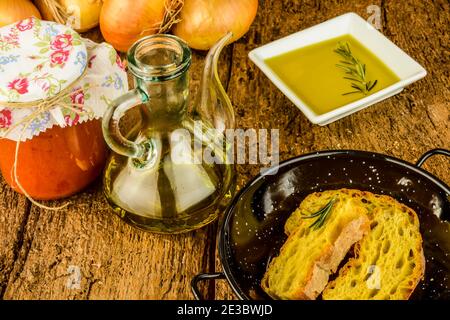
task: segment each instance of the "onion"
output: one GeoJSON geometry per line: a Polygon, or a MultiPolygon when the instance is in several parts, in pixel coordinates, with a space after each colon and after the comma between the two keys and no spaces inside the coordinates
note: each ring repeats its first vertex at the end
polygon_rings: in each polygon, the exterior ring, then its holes
{"type": "Polygon", "coordinates": [[[102,5],[102,0],[35,0],[36,3],[45,19],[55,21],[61,24],[67,25],[79,32],[84,32],[95,27],[99,24],[99,18],[102,5]]]}
{"type": "Polygon", "coordinates": [[[163,21],[166,10],[165,5],[165,0],[105,0],[101,11],[100,20],[100,27],[102,34],[106,41],[113,45],[115,49],[123,52],[127,51],[132,44],[140,38],[158,32],[160,26],[163,21]]]}
{"type": "Polygon", "coordinates": [[[202,50],[208,50],[221,38],[229,31],[233,32],[233,36],[230,42],[236,41],[244,35],[249,30],[250,26],[255,18],[258,7],[258,0],[185,0],[183,8],[181,12],[180,21],[175,27],[174,34],[186,41],[191,48],[202,50]]]}
{"type": "Polygon", "coordinates": [[[32,16],[36,17],[40,19],[41,16],[38,10],[33,4],[33,3],[28,0],[11,0],[13,1],[0,0],[0,27],[11,24],[15,22],[32,16]]]}

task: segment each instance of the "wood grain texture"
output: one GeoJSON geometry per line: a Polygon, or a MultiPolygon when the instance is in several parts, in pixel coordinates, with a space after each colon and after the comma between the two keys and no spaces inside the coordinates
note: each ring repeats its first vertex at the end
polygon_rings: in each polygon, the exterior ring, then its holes
{"type": "MultiPolygon", "coordinates": [[[[449,3],[445,0],[410,0],[406,1],[380,0],[345,1],[341,0],[261,0],[257,18],[246,36],[226,49],[220,61],[220,73],[235,108],[238,128],[280,129],[280,156],[282,160],[308,152],[327,149],[353,149],[374,151],[391,155],[413,162],[425,151],[437,147],[450,149],[449,34],[449,3]],[[247,57],[249,51],[259,46],[344,13],[352,11],[366,18],[368,5],[379,5],[382,13],[382,32],[425,67],[429,73],[426,78],[408,87],[399,95],[324,127],[313,125],[302,114],[256,67],[247,57]]],[[[190,280],[196,273],[220,270],[220,260],[216,253],[217,222],[203,229],[183,235],[165,236],[146,233],[128,226],[112,213],[102,195],[100,180],[82,193],[69,199],[73,203],[66,211],[54,212],[39,209],[14,192],[0,179],[0,299],[191,299],[190,280]],[[70,280],[77,276],[79,269],[81,278],[80,288],[70,286],[70,280]]],[[[450,185],[450,160],[443,157],[436,157],[427,162],[426,169],[450,185]]],[[[235,299],[226,281],[204,285],[204,294],[211,299],[235,299]]],[[[259,173],[259,165],[238,165],[237,180],[239,189],[253,176],[259,173]]],[[[195,53],[191,74],[193,91],[198,89],[204,53],[195,53]]],[[[84,36],[98,41],[102,39],[97,29],[84,36]]]]}
{"type": "Polygon", "coordinates": [[[155,235],[136,230],[122,222],[119,218],[112,214],[102,195],[99,183],[89,190],[73,199],[74,203],[68,210],[56,212],[47,211],[32,207],[23,235],[23,244],[18,258],[15,263],[3,298],[62,299],[110,298],[117,299],[160,299],[189,298],[189,282],[194,274],[207,267],[210,248],[208,228],[186,235],[172,236],[155,235]],[[79,287],[70,286],[70,280],[76,277],[79,269],[81,282],[79,287]]]}

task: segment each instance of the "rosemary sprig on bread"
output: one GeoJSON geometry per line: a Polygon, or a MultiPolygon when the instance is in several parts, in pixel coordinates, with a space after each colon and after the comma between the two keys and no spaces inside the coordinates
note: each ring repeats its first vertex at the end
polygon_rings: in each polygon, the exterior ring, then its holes
{"type": "Polygon", "coordinates": [[[315,218],[317,217],[316,221],[312,223],[309,227],[310,228],[314,228],[312,229],[316,230],[323,226],[327,218],[331,212],[334,204],[336,200],[336,198],[332,198],[323,208],[316,212],[309,215],[307,215],[303,214],[302,219],[310,219],[315,218]]]}

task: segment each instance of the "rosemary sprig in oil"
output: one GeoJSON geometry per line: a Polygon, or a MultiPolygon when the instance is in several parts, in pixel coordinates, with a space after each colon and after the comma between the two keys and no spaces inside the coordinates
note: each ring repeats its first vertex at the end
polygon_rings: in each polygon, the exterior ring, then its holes
{"type": "Polygon", "coordinates": [[[301,218],[303,219],[307,219],[318,218],[308,227],[313,229],[316,230],[323,226],[326,220],[329,215],[334,204],[336,200],[335,198],[332,198],[324,207],[315,213],[313,213],[309,215],[305,215],[301,218]]]}
{"type": "Polygon", "coordinates": [[[366,79],[366,65],[354,56],[347,42],[339,42],[338,47],[333,51],[341,56],[343,60],[340,61],[340,64],[336,64],[336,66],[344,70],[346,75],[344,78],[351,81],[351,87],[356,90],[342,94],[347,95],[359,93],[366,95],[376,86],[378,80],[374,80],[374,81],[366,79]]]}

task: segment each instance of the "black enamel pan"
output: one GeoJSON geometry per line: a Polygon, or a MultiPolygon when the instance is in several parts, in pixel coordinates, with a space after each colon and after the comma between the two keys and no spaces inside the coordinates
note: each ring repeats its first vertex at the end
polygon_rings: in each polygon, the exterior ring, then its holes
{"type": "Polygon", "coordinates": [[[314,192],[332,189],[351,188],[389,195],[415,210],[419,217],[426,261],[426,269],[425,276],[412,295],[411,299],[450,299],[450,207],[450,188],[443,182],[420,167],[430,157],[437,154],[450,155],[450,150],[435,149],[424,154],[415,165],[386,155],[360,151],[326,151],[305,155],[288,160],[271,170],[273,174],[259,175],[246,185],[233,200],[226,212],[221,228],[219,240],[219,253],[224,271],[219,273],[200,274],[192,280],[192,290],[197,299],[201,298],[198,286],[200,281],[212,279],[226,279],[239,299],[269,299],[260,286],[260,282],[271,258],[277,255],[286,238],[283,231],[285,221],[307,195],[314,192]]]}

